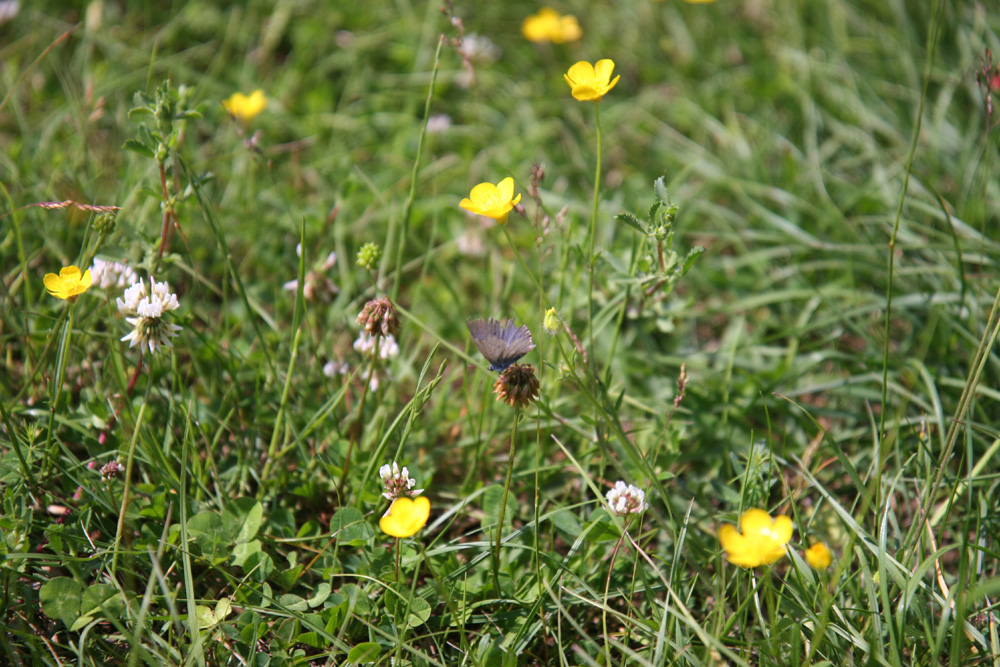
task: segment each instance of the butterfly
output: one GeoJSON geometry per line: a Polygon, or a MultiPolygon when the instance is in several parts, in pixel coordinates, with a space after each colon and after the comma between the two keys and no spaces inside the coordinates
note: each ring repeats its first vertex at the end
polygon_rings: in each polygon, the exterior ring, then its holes
{"type": "Polygon", "coordinates": [[[509,319],[503,322],[490,318],[485,321],[481,319],[467,321],[467,326],[477,348],[490,363],[489,370],[501,372],[536,347],[526,324],[519,327],[514,325],[514,319],[509,319]]]}

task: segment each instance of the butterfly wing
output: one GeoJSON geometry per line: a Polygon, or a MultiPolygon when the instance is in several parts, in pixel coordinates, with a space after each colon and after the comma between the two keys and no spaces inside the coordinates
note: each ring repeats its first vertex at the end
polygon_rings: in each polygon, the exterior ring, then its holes
{"type": "Polygon", "coordinates": [[[467,322],[467,326],[477,348],[490,363],[490,370],[497,371],[502,371],[535,347],[529,330],[525,324],[520,327],[515,326],[513,319],[509,319],[501,323],[491,317],[486,320],[471,320],[467,322]]]}

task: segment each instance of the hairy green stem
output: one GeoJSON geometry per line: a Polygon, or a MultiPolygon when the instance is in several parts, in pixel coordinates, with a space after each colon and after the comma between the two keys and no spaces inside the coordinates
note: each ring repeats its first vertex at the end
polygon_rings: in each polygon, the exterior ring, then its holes
{"type": "Polygon", "coordinates": [[[494,545],[493,566],[493,576],[497,595],[500,596],[499,574],[500,556],[503,522],[504,524],[506,506],[509,494],[515,457],[515,449],[517,430],[520,413],[519,404],[515,409],[510,441],[509,457],[502,501],[500,505],[494,545]]]}
{"type": "Polygon", "coordinates": [[[594,321],[593,321],[595,254],[596,226],[598,212],[600,185],[602,165],[602,136],[599,109],[599,101],[594,101],[596,133],[596,159],[592,213],[588,237],[589,237],[588,266],[589,271],[588,286],[588,325],[589,355],[592,361],[595,359],[594,346],[594,321]]]}

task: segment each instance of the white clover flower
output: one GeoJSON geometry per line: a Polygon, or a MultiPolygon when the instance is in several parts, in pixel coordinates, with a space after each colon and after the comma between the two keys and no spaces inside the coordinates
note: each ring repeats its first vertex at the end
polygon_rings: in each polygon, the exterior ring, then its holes
{"type": "Polygon", "coordinates": [[[0,25],[11,21],[16,17],[20,10],[20,3],[16,0],[5,0],[0,3],[0,25]]]}
{"type": "Polygon", "coordinates": [[[124,288],[136,281],[137,277],[133,269],[124,263],[104,260],[96,257],[90,269],[93,283],[103,289],[114,287],[124,288]]]}
{"type": "Polygon", "coordinates": [[[452,121],[450,116],[446,114],[434,114],[429,117],[427,121],[426,128],[427,133],[432,134],[436,134],[445,132],[451,127],[452,121]]]}
{"type": "Polygon", "coordinates": [[[424,489],[412,489],[416,484],[416,480],[409,477],[408,469],[404,466],[401,471],[397,464],[394,460],[391,466],[388,464],[382,466],[379,471],[379,475],[383,482],[385,491],[382,495],[391,502],[401,497],[406,496],[416,497],[422,493],[424,489]]]}
{"type": "Polygon", "coordinates": [[[473,62],[488,63],[497,60],[501,54],[501,50],[490,38],[473,33],[469,33],[462,38],[462,42],[457,49],[458,53],[464,58],[473,62]]]}
{"type": "Polygon", "coordinates": [[[338,362],[331,360],[326,363],[323,368],[322,371],[325,376],[331,378],[340,375],[346,375],[349,373],[350,369],[349,365],[345,362],[338,362]]]}
{"type": "Polygon", "coordinates": [[[607,501],[611,512],[619,516],[625,516],[631,513],[639,514],[650,506],[645,501],[645,495],[643,491],[634,485],[626,485],[624,481],[618,481],[612,489],[607,492],[607,501]]]}
{"type": "MultiPolygon", "coordinates": [[[[324,274],[336,264],[337,258],[336,252],[330,252],[324,262],[318,268],[307,271],[303,287],[303,296],[306,301],[312,301],[319,298],[325,301],[329,301],[340,292],[336,284],[324,274]]],[[[296,292],[298,288],[298,280],[294,279],[283,283],[283,289],[292,292],[296,292]]],[[[296,248],[297,255],[301,257],[301,243],[296,248]]]]}
{"type": "Polygon", "coordinates": [[[133,326],[133,331],[120,339],[124,342],[128,340],[130,348],[137,345],[142,349],[148,349],[150,353],[155,353],[158,347],[172,347],[171,339],[183,328],[164,319],[164,313],[179,308],[179,302],[175,294],[171,293],[166,282],[157,283],[151,279],[152,294],[147,296],[145,284],[141,281],[126,289],[124,297],[116,300],[120,311],[127,316],[125,321],[133,326]]]}
{"type": "MultiPolygon", "coordinates": [[[[398,356],[399,352],[399,348],[394,336],[390,334],[383,337],[379,344],[379,357],[384,360],[398,356]]],[[[375,337],[361,332],[353,345],[354,349],[361,354],[366,356],[370,355],[375,345],[375,337]]]]}
{"type": "Polygon", "coordinates": [[[146,291],[145,284],[141,281],[135,283],[125,290],[123,297],[115,299],[119,310],[125,316],[132,316],[136,315],[139,306],[139,302],[146,297],[146,291]]]}

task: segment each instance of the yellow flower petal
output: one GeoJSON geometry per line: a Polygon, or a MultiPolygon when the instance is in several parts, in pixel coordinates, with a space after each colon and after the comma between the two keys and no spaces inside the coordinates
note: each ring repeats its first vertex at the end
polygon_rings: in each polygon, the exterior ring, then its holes
{"type": "Polygon", "coordinates": [[[496,188],[498,196],[501,200],[508,201],[513,198],[514,186],[514,181],[512,177],[507,177],[497,184],[496,188]]]}
{"type": "Polygon", "coordinates": [[[499,223],[505,223],[509,213],[516,204],[520,201],[521,195],[512,198],[514,187],[514,180],[509,177],[502,180],[499,184],[483,183],[476,185],[472,190],[469,197],[462,200],[459,205],[463,208],[477,214],[492,218],[499,223]]]}
{"type": "Polygon", "coordinates": [[[573,97],[579,101],[590,101],[599,100],[603,97],[600,91],[592,85],[588,84],[580,84],[573,87],[571,93],[573,97]]]}
{"type": "Polygon", "coordinates": [[[262,89],[256,89],[248,96],[238,91],[225,100],[222,103],[227,112],[242,122],[248,122],[266,108],[267,102],[267,98],[262,89]]]}
{"type": "Polygon", "coordinates": [[[595,63],[594,70],[596,78],[601,81],[608,82],[614,69],[614,62],[609,59],[602,59],[595,63]]]}
{"type": "Polygon", "coordinates": [[[565,76],[572,86],[574,83],[593,80],[595,77],[595,69],[591,63],[584,61],[580,61],[571,66],[565,76]]]}
{"type": "Polygon", "coordinates": [[[396,499],[390,507],[387,514],[380,519],[379,526],[384,533],[397,538],[404,538],[412,536],[424,526],[429,518],[430,506],[429,500],[422,496],[413,499],[404,496],[396,499]]]}
{"type": "Polygon", "coordinates": [[[620,76],[615,77],[613,82],[610,78],[614,68],[614,62],[609,59],[603,59],[596,62],[596,67],[585,61],[578,62],[571,66],[564,77],[570,86],[573,97],[580,101],[600,101],[618,82],[620,76]]]}
{"type": "Polygon", "coordinates": [[[85,292],[92,284],[92,277],[89,269],[82,273],[78,267],[70,265],[61,269],[59,275],[49,273],[44,276],[43,282],[50,295],[63,300],[75,300],[75,297],[85,292]]]}
{"type": "Polygon", "coordinates": [[[755,567],[773,563],[785,555],[787,542],[791,539],[794,526],[790,518],[782,515],[772,520],[766,511],[759,509],[749,509],[741,516],[739,533],[732,524],[725,524],[719,528],[718,537],[729,561],[734,564],[743,567],[755,567]]]}
{"type": "Polygon", "coordinates": [[[828,568],[833,563],[833,555],[830,549],[823,542],[817,542],[810,546],[805,552],[805,558],[808,564],[813,568],[819,570],[828,568]]]}

